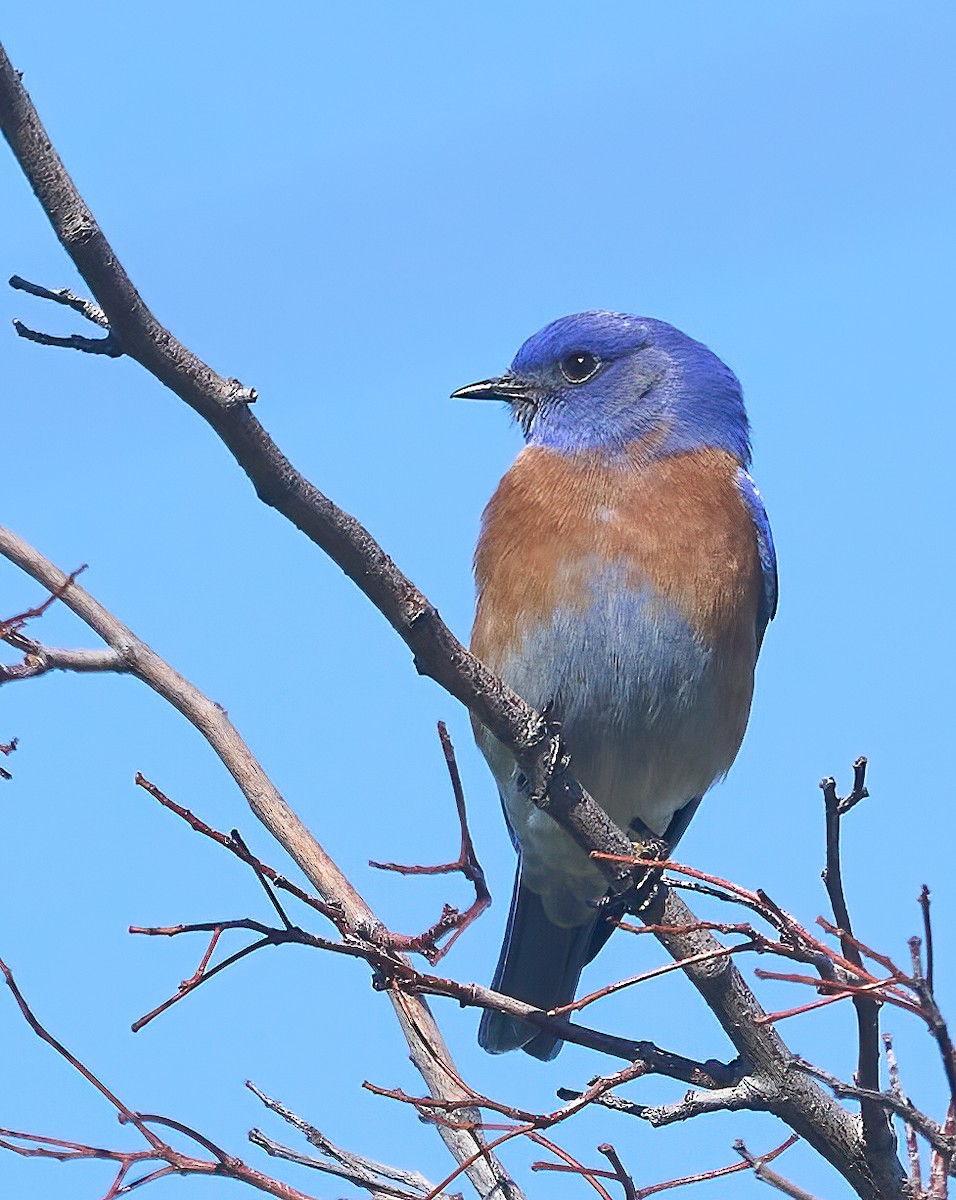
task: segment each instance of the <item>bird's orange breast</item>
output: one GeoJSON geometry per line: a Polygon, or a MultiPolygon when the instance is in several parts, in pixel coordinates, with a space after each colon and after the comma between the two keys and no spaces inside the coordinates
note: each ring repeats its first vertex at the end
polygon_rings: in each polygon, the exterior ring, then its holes
{"type": "Polygon", "coordinates": [[[710,448],[656,459],[647,457],[646,448],[636,445],[624,460],[612,462],[596,451],[569,455],[540,447],[526,447],[501,482],[485,511],[475,561],[478,602],[472,645],[474,652],[495,669],[533,626],[549,623],[556,608],[585,610],[593,601],[595,576],[604,562],[621,565],[626,587],[646,591],[675,608],[702,639],[723,657],[754,660],[757,609],[762,583],[756,533],[736,484],[739,465],[731,454],[710,448]]]}

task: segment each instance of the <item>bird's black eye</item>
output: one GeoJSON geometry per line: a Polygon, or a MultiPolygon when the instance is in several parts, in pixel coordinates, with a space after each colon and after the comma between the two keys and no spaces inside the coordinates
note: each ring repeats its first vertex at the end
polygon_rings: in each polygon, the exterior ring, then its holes
{"type": "Polygon", "coordinates": [[[580,384],[591,378],[597,371],[600,365],[599,361],[592,353],[585,351],[579,351],[569,355],[560,361],[559,366],[562,374],[569,383],[580,384]]]}

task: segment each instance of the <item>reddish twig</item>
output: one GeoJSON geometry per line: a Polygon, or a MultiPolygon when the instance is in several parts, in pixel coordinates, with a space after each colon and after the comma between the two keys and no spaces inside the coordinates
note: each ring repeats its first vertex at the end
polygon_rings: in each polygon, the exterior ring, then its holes
{"type": "Polygon", "coordinates": [[[465,798],[453,745],[444,722],[439,721],[437,727],[452,787],[460,828],[460,849],[458,858],[453,862],[435,865],[408,865],[370,860],[369,867],[409,876],[459,873],[475,887],[475,900],[464,913],[446,903],[438,921],[423,933],[416,936],[389,934],[390,945],[401,951],[421,953],[432,966],[442,959],[461,935],[492,903],[484,872],[478,859],[468,825],[465,798]],[[447,934],[452,934],[442,946],[438,944],[447,934]]]}
{"type": "MultiPolygon", "coordinates": [[[[501,1136],[489,1142],[485,1148],[488,1153],[505,1142],[550,1128],[561,1123],[614,1088],[639,1077],[647,1072],[644,1063],[634,1063],[612,1075],[598,1077],[591,1082],[586,1090],[564,1106],[549,1113],[535,1113],[493,1100],[469,1088],[469,1095],[465,1099],[454,1101],[432,1097],[412,1097],[399,1088],[388,1089],[364,1080],[363,1087],[374,1094],[396,1100],[414,1107],[422,1118],[440,1124],[449,1123],[458,1128],[462,1123],[455,1121],[449,1116],[464,1109],[493,1111],[519,1123],[504,1128],[501,1136]]],[[[432,1200],[460,1175],[468,1164],[461,1163],[454,1171],[437,1185],[434,1191],[422,1200],[432,1200]]],[[[501,1125],[469,1119],[463,1123],[464,1127],[483,1130],[502,1129],[501,1125]]]]}
{"type": "Polygon", "coordinates": [[[742,1141],[738,1139],[734,1144],[733,1148],[743,1159],[746,1166],[752,1169],[756,1177],[795,1200],[816,1200],[812,1195],[766,1166],[767,1158],[753,1156],[742,1141]]]}
{"type": "MultiPolygon", "coordinates": [[[[364,939],[351,930],[342,942],[331,941],[290,924],[276,898],[269,898],[287,924],[281,930],[251,919],[204,922],[161,927],[130,927],[133,933],[151,936],[174,936],[203,932],[219,937],[225,930],[238,929],[261,934],[258,941],[208,970],[209,957],[205,957],[191,979],[183,982],[174,994],[135,1024],[137,1030],[229,965],[265,946],[292,943],[365,960],[376,972],[377,986],[386,987],[394,983],[393,996],[399,1003],[399,989],[449,997],[462,1004],[494,1008],[549,1026],[547,1015],[519,1001],[483,987],[417,971],[394,955],[394,944],[384,935],[374,942],[364,939]]],[[[696,1086],[709,1087],[723,1086],[726,1067],[714,1061],[704,1064],[659,1049],[653,1043],[620,1038],[581,1026],[570,1026],[562,1021],[559,1028],[563,1038],[633,1061],[641,1058],[648,1072],[664,1074],[696,1086]]],[[[285,889],[331,919],[338,926],[344,926],[341,913],[292,884],[267,864],[253,857],[235,830],[231,836],[216,830],[162,793],[159,788],[138,774],[135,782],[193,829],[233,853],[253,869],[268,895],[270,886],[285,889]]]]}
{"type": "Polygon", "coordinates": [[[283,876],[276,870],[251,855],[241,838],[237,842],[230,836],[212,828],[194,814],[165,795],[157,786],[146,779],[141,773],[137,772],[134,778],[134,783],[149,793],[159,804],[179,817],[194,830],[228,850],[276,887],[289,893],[333,922],[340,930],[344,931],[341,911],[334,905],[329,904],[306,891],[283,876]]]}
{"type": "Polygon", "coordinates": [[[555,1164],[543,1162],[532,1162],[531,1170],[562,1170],[578,1174],[587,1181],[603,1200],[612,1200],[610,1194],[599,1181],[603,1177],[617,1179],[616,1175],[612,1172],[599,1171],[586,1167],[568,1152],[537,1132],[531,1132],[526,1136],[535,1144],[547,1149],[562,1161],[555,1164]]]}
{"type": "MultiPolygon", "coordinates": [[[[669,1180],[641,1188],[635,1189],[634,1200],[646,1200],[651,1196],[667,1190],[712,1180],[752,1169],[748,1162],[739,1162],[708,1171],[669,1180]]],[[[799,1141],[799,1137],[795,1133],[774,1149],[761,1156],[759,1161],[766,1163],[774,1160],[799,1141]]]]}
{"type": "Polygon", "coordinates": [[[237,829],[231,829],[230,838],[237,848],[240,856],[251,868],[266,895],[286,929],[291,930],[293,925],[280,902],[270,882],[266,877],[263,867],[253,855],[245,843],[237,829]]]}
{"type": "Polygon", "coordinates": [[[61,1043],[44,1028],[32,1012],[19,989],[9,968],[0,959],[0,972],[13,995],[22,1015],[35,1034],[43,1041],[50,1046],[74,1068],[79,1074],[108,1100],[122,1117],[138,1128],[146,1140],[155,1148],[161,1144],[159,1139],[149,1131],[138,1126],[135,1114],[129,1109],[103,1084],[61,1043]]]}
{"type": "MultiPolygon", "coordinates": [[[[647,925],[649,930],[665,937],[676,931],[681,935],[699,930],[742,932],[754,943],[746,948],[762,953],[771,953],[813,965],[823,980],[853,989],[853,979],[862,980],[864,984],[871,985],[879,982],[873,974],[819,939],[771,899],[763,889],[752,891],[718,877],[672,861],[640,862],[650,868],[664,868],[707,881],[702,885],[708,894],[716,894],[720,899],[740,903],[756,912],[780,933],[780,941],[771,941],[746,923],[692,922],[684,926],[647,925]]],[[[774,1015],[780,1020],[785,1015],[796,1015],[809,1009],[805,1006],[774,1015]]],[[[817,919],[831,933],[838,935],[841,931],[821,918],[817,919]]],[[[890,961],[864,947],[877,961],[890,961]]],[[[622,927],[635,932],[637,927],[622,923],[622,927]]],[[[772,1018],[763,1017],[758,1023],[765,1024],[772,1018]]],[[[900,975],[900,979],[907,982],[907,977],[900,975]]]]}
{"type": "Polygon", "coordinates": [[[47,598],[37,606],[28,609],[12,617],[0,620],[0,639],[6,638],[9,633],[19,631],[30,621],[43,616],[48,609],[67,592],[80,574],[88,568],[88,564],[83,564],[68,575],[60,586],[52,590],[47,598]]]}
{"type": "Polygon", "coordinates": [[[870,982],[858,985],[843,981],[837,981],[796,974],[770,971],[762,968],[755,968],[754,973],[759,979],[794,983],[813,987],[822,992],[838,994],[840,998],[859,996],[876,996],[880,1001],[892,1004],[915,1015],[921,1015],[921,1010],[917,1004],[898,993],[893,987],[893,980],[885,979],[875,979],[870,982]]]}
{"type": "MultiPolygon", "coordinates": [[[[890,957],[872,948],[850,932],[828,921],[823,916],[818,916],[815,921],[830,935],[847,941],[859,951],[861,955],[872,960],[884,968],[899,984],[912,987],[912,979],[901,970],[890,957]]],[[[863,967],[854,967],[857,972],[872,981],[875,977],[863,967]]]]}
{"type": "Polygon", "coordinates": [[[566,1005],[550,1010],[552,1016],[565,1016],[583,1009],[598,1000],[632,986],[688,967],[692,965],[731,956],[737,953],[754,949],[754,943],[747,942],[734,946],[705,951],[682,960],[667,963],[632,977],[617,981],[580,998],[566,1005]]]}
{"type": "Polygon", "coordinates": [[[668,859],[644,859],[636,855],[619,855],[596,851],[592,851],[589,857],[600,861],[617,862],[623,864],[637,865],[646,870],[670,870],[718,888],[727,893],[741,898],[758,907],[762,907],[760,894],[708,872],[668,859]]]}
{"type": "MultiPolygon", "coordinates": [[[[717,876],[672,860],[648,860],[632,857],[594,853],[591,857],[642,865],[649,870],[667,870],[682,874],[707,886],[709,894],[715,894],[711,887],[715,888],[719,897],[739,902],[759,914],[797,948],[803,947],[809,956],[803,961],[812,962],[825,972],[835,967],[856,974],[860,973],[859,968],[814,936],[791,915],[774,902],[763,889],[751,890],[717,876]]],[[[861,975],[870,982],[874,977],[864,970],[861,975]]],[[[664,933],[668,927],[657,925],[658,930],[664,933]]],[[[775,944],[768,942],[768,948],[776,949],[775,944]]],[[[673,881],[667,881],[667,886],[673,886],[673,881]]]]}
{"type": "Polygon", "coordinates": [[[18,1131],[0,1130],[0,1147],[24,1157],[43,1157],[66,1161],[89,1159],[112,1161],[117,1167],[117,1172],[103,1200],[109,1200],[169,1175],[210,1175],[232,1178],[283,1200],[313,1200],[304,1193],[260,1172],[223,1150],[198,1131],[171,1118],[135,1112],[116,1096],[103,1082],[44,1027],[33,1013],[19,989],[9,968],[0,960],[0,970],[24,1018],[31,1029],[110,1103],[122,1123],[131,1125],[148,1144],[148,1149],[135,1151],[99,1147],[18,1131]],[[183,1153],[158,1136],[150,1125],[165,1126],[187,1137],[212,1154],[212,1161],[183,1153]],[[131,1180],[127,1178],[135,1166],[150,1162],[166,1164],[131,1180]]]}
{"type": "MultiPolygon", "coordinates": [[[[613,1169],[587,1167],[575,1161],[571,1162],[552,1163],[544,1161],[536,1161],[531,1164],[531,1170],[576,1174],[580,1175],[596,1186],[595,1180],[606,1179],[621,1183],[624,1189],[625,1200],[637,1200],[637,1194],[632,1179],[626,1172],[613,1146],[608,1143],[602,1143],[597,1149],[612,1161],[613,1169]]],[[[567,1154],[556,1147],[552,1148],[563,1157],[567,1154]]],[[[608,1195],[604,1188],[598,1188],[602,1195],[608,1195]]],[[[540,1140],[535,1136],[534,1141],[540,1140]]]]}
{"type": "Polygon", "coordinates": [[[279,928],[268,926],[252,919],[244,918],[234,920],[163,927],[128,927],[131,934],[171,937],[189,933],[206,932],[211,933],[211,939],[194,974],[179,984],[176,993],[132,1024],[132,1032],[137,1032],[199,987],[242,959],[263,948],[286,944],[297,944],[368,959],[360,947],[332,942],[294,926],[279,928]],[[208,965],[217,943],[223,932],[235,929],[261,934],[258,939],[228,956],[210,968],[208,965]]]}

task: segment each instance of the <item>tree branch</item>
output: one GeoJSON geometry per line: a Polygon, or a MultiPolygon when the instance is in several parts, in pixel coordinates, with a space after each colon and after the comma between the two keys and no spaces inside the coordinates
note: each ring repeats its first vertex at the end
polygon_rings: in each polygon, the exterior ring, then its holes
{"type": "Polygon", "coordinates": [[[22,663],[11,665],[0,664],[0,684],[39,677],[52,671],[60,670],[78,673],[125,672],[129,669],[120,656],[113,649],[74,649],[47,647],[14,631],[10,631],[5,635],[0,635],[0,639],[24,654],[22,663]]]}
{"type": "Polygon", "coordinates": [[[868,1100],[901,1118],[916,1129],[936,1151],[951,1157],[956,1149],[956,1140],[946,1134],[941,1126],[916,1108],[897,1091],[875,1091],[842,1081],[837,1077],[799,1058],[794,1058],[794,1066],[827,1084],[837,1096],[868,1100]]]}
{"type": "MultiPolygon", "coordinates": [[[[850,793],[842,798],[837,796],[835,779],[826,777],[820,784],[824,796],[826,827],[826,865],[823,876],[837,925],[844,935],[841,940],[844,956],[858,968],[863,968],[862,956],[852,937],[852,926],[843,888],[840,846],[841,817],[869,794],[865,785],[866,757],[860,757],[854,764],[854,783],[850,793]]],[[[858,1061],[857,1074],[861,1088],[867,1091],[880,1091],[880,1002],[858,993],[853,996],[858,1028],[858,1061]]],[[[861,1098],[860,1104],[866,1150],[880,1156],[895,1147],[895,1139],[884,1108],[869,1099],[861,1098]]]]}
{"type": "MultiPolygon", "coordinates": [[[[248,391],[236,380],[222,377],[174,338],[148,309],[65,169],[19,77],[0,46],[0,126],[62,245],[87,283],[126,353],[197,412],[216,432],[252,482],[260,498],[281,513],[336,562],[386,618],[411,649],[418,671],[432,678],[462,703],[513,752],[537,800],[564,824],[571,836],[587,850],[595,846],[627,856],[631,843],[569,773],[570,759],[556,730],[464,648],[439,617],[437,610],[400,570],[360,523],[343,511],[294,468],[250,410],[248,391]]],[[[630,870],[606,866],[612,886],[624,891],[630,882],[630,870]]]]}
{"type": "MultiPolygon", "coordinates": [[[[397,1197],[401,1200],[420,1200],[424,1195],[434,1192],[435,1185],[420,1173],[387,1165],[339,1147],[315,1127],[280,1102],[268,1096],[248,1080],[246,1086],[268,1108],[305,1136],[309,1143],[318,1149],[325,1157],[321,1159],[296,1151],[269,1138],[258,1129],[251,1129],[248,1139],[270,1154],[344,1179],[368,1191],[374,1196],[397,1197]]],[[[434,1200],[452,1200],[447,1194],[437,1194],[434,1200]]]]}
{"type": "MultiPolygon", "coordinates": [[[[340,869],[285,801],[222,709],[177,672],[81,587],[15,534],[0,525],[0,553],[53,593],[59,592],[63,603],[91,628],[123,662],[125,668],[178,710],[206,739],[235,780],[255,815],[291,856],[326,903],[341,911],[342,919],[360,940],[382,943],[388,931],[340,869]]],[[[448,1049],[424,999],[388,993],[409,1046],[411,1058],[435,1096],[460,1098],[463,1092],[448,1049]]],[[[523,1195],[494,1157],[483,1158],[484,1144],[471,1130],[440,1129],[441,1135],[458,1162],[469,1161],[468,1173],[481,1196],[503,1200],[523,1195]]]]}

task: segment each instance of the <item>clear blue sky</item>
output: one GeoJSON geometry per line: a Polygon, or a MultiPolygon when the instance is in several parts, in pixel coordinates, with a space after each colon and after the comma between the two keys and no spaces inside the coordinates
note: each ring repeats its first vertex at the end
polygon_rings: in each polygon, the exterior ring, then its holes
{"type": "MultiPolygon", "coordinates": [[[[709,797],[681,848],[687,860],[771,892],[808,921],[823,909],[820,778],[869,753],[873,797],[847,821],[847,882],[861,936],[904,958],[920,883],[932,885],[940,929],[956,927],[952,864],[952,631],[954,152],[953,6],[860,1],[349,6],[233,3],[130,5],[109,0],[87,21],[65,4],[8,8],[1,33],[75,179],[158,318],[218,369],[259,389],[258,414],[300,469],[370,528],[463,637],[472,617],[470,560],[481,508],[520,444],[503,411],[446,400],[453,388],[501,370],[526,336],[559,314],[599,306],[663,317],[712,346],[743,379],[755,432],[755,472],[773,521],[781,566],[781,609],[764,647],[750,732],[730,779],[709,797]]],[[[65,332],[80,327],[66,314],[2,290],[0,517],[66,569],[89,561],[86,586],[229,712],[289,799],[387,920],[415,931],[463,887],[379,876],[366,859],[447,859],[456,835],[433,722],[445,717],[458,743],[475,830],[497,904],[444,964],[461,978],[491,978],[514,867],[490,777],[471,743],[465,713],[413,670],[407,651],[349,582],[257,499],[210,431],[135,365],[40,349],[15,339],[9,317],[65,332]]],[[[450,1160],[427,1128],[360,1089],[361,1079],[418,1089],[389,1014],[361,966],[290,949],[246,961],[134,1038],[128,1026],[194,970],[198,945],[130,939],[125,926],[266,913],[254,882],[131,786],[137,769],[218,826],[238,825],[262,857],[283,865],[206,745],[170,710],[131,680],[59,677],[2,689],[0,740],[20,736],[12,783],[0,783],[0,948],[41,1017],[132,1105],[191,1122],[241,1154],[249,1125],[286,1135],[241,1087],[249,1076],[346,1146],[442,1177],[450,1160]]],[[[639,1184],[732,1161],[735,1136],[762,1152],[785,1136],[771,1119],[727,1115],[660,1132],[600,1111],[563,1130],[564,1144],[591,1163],[598,1141],[614,1141],[639,1184]]],[[[5,1079],[0,1124],[93,1141],[123,1138],[109,1111],[34,1038],[0,996],[5,1079]]],[[[570,1047],[552,1064],[484,1056],[473,1043],[477,1014],[436,1005],[465,1076],[480,1088],[541,1109],[606,1064],[570,1047]]],[[[696,1056],[726,1056],[729,1045],[685,984],[673,977],[608,1001],[594,1020],[696,1056]]],[[[0,156],[0,268],[55,286],[80,286],[6,149],[0,156]]],[[[0,1157],[0,1182],[11,1195],[96,1197],[107,1185],[103,1166],[51,1166],[0,1157]]],[[[832,1008],[784,1028],[795,1049],[850,1077],[853,1014],[832,1008]]],[[[892,1016],[908,1090],[940,1116],[941,1094],[928,1037],[892,1016]]],[[[595,985],[657,962],[657,948],[619,936],[586,976],[595,985]]],[[[844,1184],[800,1148],[781,1167],[823,1197],[846,1196],[844,1184]]],[[[507,1160],[533,1196],[583,1197],[582,1182],[525,1175],[531,1151],[515,1147],[507,1160]]],[[[33,604],[39,589],[0,565],[0,612],[33,604]]],[[[37,632],[61,644],[89,642],[70,619],[52,612],[37,632]]],[[[172,1197],[221,1196],[233,1185],[177,1180],[156,1186],[172,1197]]],[[[681,1085],[651,1079],[630,1090],[641,1099],[677,1098],[681,1085]]],[[[737,1175],[706,1194],[763,1196],[762,1185],[737,1175]]],[[[323,1197],[345,1189],[290,1168],[287,1178],[323,1197]]],[[[942,962],[941,993],[956,1013],[949,962],[942,962]]],[[[768,1005],[797,1002],[792,991],[763,989],[768,1005]]]]}

